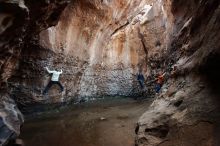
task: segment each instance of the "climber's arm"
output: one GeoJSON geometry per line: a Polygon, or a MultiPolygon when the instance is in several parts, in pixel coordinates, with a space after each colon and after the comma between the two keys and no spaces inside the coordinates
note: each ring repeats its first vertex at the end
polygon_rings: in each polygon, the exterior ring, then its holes
{"type": "Polygon", "coordinates": [[[162,76],[164,77],[166,74],[166,72],[164,72],[162,76]]]}
{"type": "Polygon", "coordinates": [[[48,67],[45,67],[48,73],[53,73],[54,71],[49,70],[48,67]]]}

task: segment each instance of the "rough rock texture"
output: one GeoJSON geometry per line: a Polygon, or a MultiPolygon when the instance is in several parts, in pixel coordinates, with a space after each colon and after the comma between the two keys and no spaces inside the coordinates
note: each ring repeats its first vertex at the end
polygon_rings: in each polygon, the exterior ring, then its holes
{"type": "Polygon", "coordinates": [[[15,138],[19,135],[20,131],[20,126],[24,121],[23,116],[17,108],[16,104],[13,100],[9,98],[10,96],[6,94],[5,95],[1,94],[0,114],[0,145],[3,145],[8,139],[15,138]]]}
{"type": "MultiPolygon", "coordinates": [[[[219,145],[219,125],[220,117],[219,98],[220,94],[218,89],[219,78],[219,51],[220,45],[219,41],[220,37],[219,33],[220,27],[219,17],[220,15],[220,5],[218,0],[213,0],[207,1],[203,0],[197,1],[183,1],[172,1],[169,6],[172,15],[170,20],[173,20],[173,36],[176,36],[171,41],[167,56],[165,60],[166,64],[176,65],[178,69],[175,74],[171,75],[169,71],[167,73],[167,81],[163,88],[162,92],[156,99],[145,114],[140,119],[136,131],[137,135],[136,140],[136,145],[141,146],[168,146],[172,145],[185,146],[215,146],[219,145]]],[[[163,66],[162,69],[167,71],[169,66],[163,66]]]]}
{"type": "Polygon", "coordinates": [[[15,75],[11,78],[12,86],[12,92],[16,93],[16,98],[20,102],[26,102],[25,104],[37,102],[52,103],[74,100],[78,101],[84,98],[100,97],[117,95],[128,96],[140,94],[140,88],[136,79],[137,70],[141,67],[146,77],[151,74],[152,68],[158,68],[157,62],[153,62],[167,49],[166,44],[169,34],[170,25],[167,19],[167,15],[165,12],[161,1],[152,1],[154,0],[141,1],[137,0],[133,1],[121,1],[116,0],[110,1],[92,1],[88,0],[82,1],[78,0],[72,2],[64,11],[59,22],[56,26],[41,32],[40,37],[40,45],[33,47],[38,47],[38,49],[26,50],[22,53],[24,57],[21,61],[20,67],[15,75]],[[63,68],[64,73],[61,77],[61,81],[65,87],[65,94],[61,96],[58,92],[56,86],[50,92],[48,97],[39,96],[41,92],[48,82],[50,77],[46,76],[45,65],[52,69],[59,69],[63,68]],[[16,90],[24,92],[22,95],[18,95],[16,90]],[[19,78],[22,78],[18,84],[19,78]],[[151,64],[147,65],[150,60],[151,64]]]}
{"type": "MultiPolygon", "coordinates": [[[[190,1],[176,0],[135,0],[131,1],[117,0],[73,0],[64,11],[66,1],[45,0],[33,1],[12,0],[12,1],[0,0],[0,76],[1,98],[0,109],[1,143],[5,143],[6,139],[19,133],[19,127],[23,119],[11,97],[22,107],[36,103],[57,103],[74,100],[80,100],[85,97],[116,95],[130,96],[140,92],[135,77],[137,70],[141,68],[145,74],[148,82],[152,81],[160,70],[167,72],[167,78],[161,94],[159,94],[150,108],[140,119],[136,131],[136,144],[140,146],[173,145],[182,145],[187,146],[202,145],[206,146],[213,145],[219,145],[217,137],[219,137],[219,82],[220,42],[219,25],[220,15],[219,0],[194,0],[190,1]],[[45,65],[54,70],[63,68],[64,72],[61,81],[65,87],[65,95],[58,94],[55,86],[50,92],[50,96],[41,96],[41,92],[48,82],[50,77],[46,76],[45,65]],[[178,68],[175,74],[171,74],[171,68],[174,64],[178,68]]],[[[151,82],[148,86],[148,94],[155,95],[151,89],[155,86],[151,82]]]]}
{"type": "Polygon", "coordinates": [[[67,4],[66,1],[50,1],[35,1],[11,0],[1,0],[0,3],[0,145],[4,145],[10,138],[15,138],[20,132],[20,126],[23,122],[23,117],[11,96],[8,86],[9,85],[8,78],[10,78],[14,72],[16,68],[19,68],[19,60],[21,53],[28,45],[34,38],[41,30],[56,24],[60,14],[67,4]]]}

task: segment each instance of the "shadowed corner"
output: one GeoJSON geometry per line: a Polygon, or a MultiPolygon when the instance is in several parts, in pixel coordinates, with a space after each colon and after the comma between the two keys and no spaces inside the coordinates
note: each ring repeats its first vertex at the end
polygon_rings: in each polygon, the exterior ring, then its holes
{"type": "Polygon", "coordinates": [[[203,64],[200,68],[200,74],[201,72],[204,78],[204,79],[208,85],[208,87],[211,93],[214,98],[213,100],[215,101],[217,110],[216,111],[216,118],[214,124],[214,146],[219,146],[220,144],[220,138],[219,140],[220,134],[220,92],[219,88],[220,78],[220,69],[219,71],[220,65],[220,54],[218,53],[211,53],[206,59],[203,64]]]}

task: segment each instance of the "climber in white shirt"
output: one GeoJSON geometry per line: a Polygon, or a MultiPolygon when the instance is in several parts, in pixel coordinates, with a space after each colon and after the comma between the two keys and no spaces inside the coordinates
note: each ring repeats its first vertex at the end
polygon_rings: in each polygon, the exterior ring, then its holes
{"type": "Polygon", "coordinates": [[[47,72],[50,74],[52,74],[52,77],[50,81],[46,87],[43,92],[43,95],[47,94],[48,90],[50,89],[53,84],[56,84],[60,87],[61,91],[62,92],[63,92],[64,88],[59,81],[59,78],[60,74],[64,73],[62,72],[62,68],[60,72],[58,71],[52,70],[54,71],[49,70],[47,66],[46,68],[47,72]]]}

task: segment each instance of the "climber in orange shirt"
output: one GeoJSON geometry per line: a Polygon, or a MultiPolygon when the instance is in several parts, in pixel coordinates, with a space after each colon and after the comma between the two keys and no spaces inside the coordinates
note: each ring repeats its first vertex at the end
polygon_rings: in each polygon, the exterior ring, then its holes
{"type": "Polygon", "coordinates": [[[156,93],[160,93],[159,92],[162,86],[164,81],[164,77],[166,73],[161,74],[163,73],[161,71],[156,79],[156,88],[155,86],[156,93]]]}

